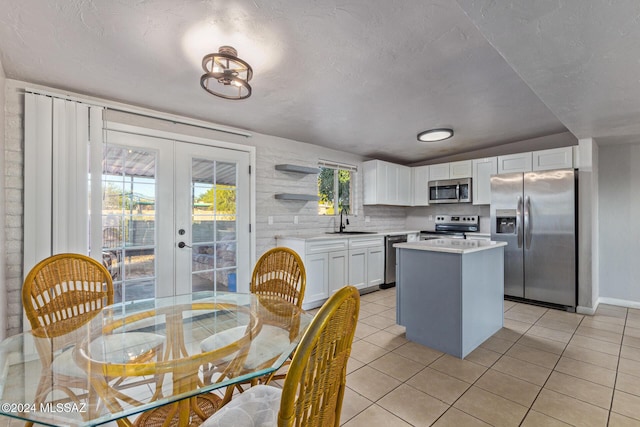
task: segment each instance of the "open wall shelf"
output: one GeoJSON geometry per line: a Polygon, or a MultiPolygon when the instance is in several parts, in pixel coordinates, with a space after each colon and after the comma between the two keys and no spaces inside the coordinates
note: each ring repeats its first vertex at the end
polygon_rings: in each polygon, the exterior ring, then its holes
{"type": "Polygon", "coordinates": [[[276,170],[288,172],[293,172],[305,174],[316,174],[320,172],[320,169],[318,168],[288,164],[279,164],[274,166],[276,170]]]}
{"type": "Polygon", "coordinates": [[[282,193],[280,194],[275,194],[275,199],[286,200],[309,201],[318,201],[319,197],[316,195],[300,194],[282,193]]]}

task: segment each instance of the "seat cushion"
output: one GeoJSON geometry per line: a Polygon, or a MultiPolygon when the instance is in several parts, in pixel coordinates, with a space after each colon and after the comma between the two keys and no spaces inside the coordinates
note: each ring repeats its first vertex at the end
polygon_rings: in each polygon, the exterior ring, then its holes
{"type": "Polygon", "coordinates": [[[273,386],[261,385],[257,385],[234,397],[230,402],[215,413],[202,424],[202,427],[263,427],[276,426],[278,413],[279,412],[282,390],[273,386]]]}
{"type": "MultiPolygon", "coordinates": [[[[289,336],[289,332],[284,329],[270,325],[263,325],[257,337],[252,340],[250,350],[244,365],[245,369],[252,370],[269,360],[273,359],[281,354],[281,349],[290,346],[291,342],[289,336]]],[[[202,351],[212,351],[230,344],[241,339],[247,327],[241,326],[239,327],[231,328],[215,334],[202,341],[200,346],[202,351]]],[[[222,362],[228,362],[232,360],[234,356],[229,356],[222,359],[222,362]]]]}
{"type": "MultiPolygon", "coordinates": [[[[147,353],[164,343],[165,337],[157,334],[140,332],[129,332],[122,334],[110,335],[98,338],[90,343],[90,354],[97,360],[113,363],[124,363],[147,353]]],[[[52,371],[57,374],[81,378],[86,376],[85,371],[79,367],[73,358],[73,350],[70,349],[63,352],[55,358],[52,364],[52,371]]]]}

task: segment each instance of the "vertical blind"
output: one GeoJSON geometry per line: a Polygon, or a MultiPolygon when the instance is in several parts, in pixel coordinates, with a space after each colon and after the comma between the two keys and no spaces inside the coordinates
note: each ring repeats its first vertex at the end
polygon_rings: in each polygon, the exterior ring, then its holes
{"type": "Polygon", "coordinates": [[[24,229],[24,276],[39,261],[53,254],[65,252],[88,253],[89,243],[88,217],[89,205],[89,143],[102,147],[102,108],[71,101],[33,93],[25,93],[24,229]]]}

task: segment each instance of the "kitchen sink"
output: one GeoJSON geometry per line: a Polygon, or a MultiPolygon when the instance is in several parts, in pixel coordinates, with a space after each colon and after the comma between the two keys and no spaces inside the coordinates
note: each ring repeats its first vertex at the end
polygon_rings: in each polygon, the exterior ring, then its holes
{"type": "Polygon", "coordinates": [[[326,232],[326,234],[334,234],[351,235],[370,234],[378,234],[378,232],[366,231],[347,231],[337,232],[333,231],[335,232],[326,232]]]}

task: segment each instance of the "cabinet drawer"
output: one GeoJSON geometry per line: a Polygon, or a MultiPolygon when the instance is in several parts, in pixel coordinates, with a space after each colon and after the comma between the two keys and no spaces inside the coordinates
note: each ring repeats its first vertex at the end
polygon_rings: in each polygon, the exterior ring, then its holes
{"type": "Polygon", "coordinates": [[[362,248],[378,246],[384,246],[384,236],[374,236],[376,237],[356,238],[349,238],[349,249],[362,248]]]}
{"type": "Polygon", "coordinates": [[[348,247],[348,239],[344,238],[345,239],[332,239],[322,240],[307,242],[306,249],[306,254],[311,254],[328,252],[340,250],[346,250],[348,247]]]}

